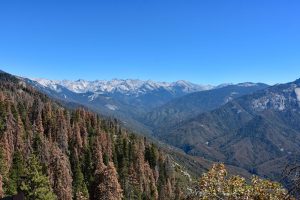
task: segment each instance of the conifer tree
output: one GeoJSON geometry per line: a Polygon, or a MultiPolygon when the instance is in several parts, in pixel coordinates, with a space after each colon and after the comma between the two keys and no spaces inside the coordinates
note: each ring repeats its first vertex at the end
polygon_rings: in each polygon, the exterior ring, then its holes
{"type": "Polygon", "coordinates": [[[56,146],[52,149],[51,155],[52,153],[52,156],[51,163],[49,167],[51,172],[52,184],[53,189],[58,198],[59,199],[68,200],[72,200],[72,178],[71,173],[70,164],[66,155],[64,155],[60,149],[56,146]]]}
{"type": "Polygon", "coordinates": [[[17,150],[14,154],[12,166],[9,173],[9,177],[6,184],[7,186],[5,193],[8,195],[13,195],[17,194],[19,187],[20,189],[21,183],[21,176],[22,178],[25,174],[25,167],[23,158],[20,152],[18,151],[17,150]]]}
{"type": "Polygon", "coordinates": [[[24,179],[22,183],[20,189],[24,192],[26,199],[31,200],[31,199],[38,200],[56,200],[57,198],[55,194],[53,193],[49,180],[47,176],[43,174],[42,167],[37,158],[35,155],[31,155],[29,159],[25,173],[24,179]]]}
{"type": "Polygon", "coordinates": [[[101,172],[99,177],[100,181],[100,183],[97,187],[98,192],[99,196],[98,195],[98,200],[121,200],[123,197],[122,190],[120,185],[118,181],[117,174],[116,170],[112,162],[109,162],[108,166],[101,172]]]}
{"type": "Polygon", "coordinates": [[[68,151],[68,133],[67,124],[65,119],[64,114],[62,110],[59,110],[58,113],[57,124],[57,128],[56,139],[59,146],[61,150],[65,153],[69,152],[68,151]]]}
{"type": "Polygon", "coordinates": [[[2,182],[4,182],[5,178],[5,176],[6,176],[8,172],[7,165],[4,155],[4,153],[1,143],[0,144],[0,174],[2,178],[2,182]]]}
{"type": "Polygon", "coordinates": [[[1,92],[1,98],[2,100],[0,102],[0,134],[2,135],[4,131],[6,128],[6,109],[4,101],[4,94],[3,97],[1,92]]]}
{"type": "Polygon", "coordinates": [[[37,118],[35,121],[36,129],[35,127],[36,134],[42,134],[40,135],[44,134],[44,130],[42,118],[41,113],[38,113],[37,118]]]}
{"type": "Polygon", "coordinates": [[[181,188],[178,183],[176,183],[175,190],[175,195],[174,200],[179,200],[183,199],[183,193],[181,189],[181,188]]]}
{"type": "Polygon", "coordinates": [[[2,175],[0,173],[0,198],[2,198],[4,194],[3,189],[2,175]]]}
{"type": "Polygon", "coordinates": [[[89,199],[89,195],[87,187],[84,180],[84,176],[81,170],[81,165],[80,167],[79,163],[76,163],[75,170],[72,172],[74,173],[73,178],[74,196],[75,199],[78,200],[85,200],[89,199]]]}
{"type": "Polygon", "coordinates": [[[24,140],[25,132],[23,123],[21,118],[18,114],[17,120],[17,124],[16,137],[16,147],[19,152],[21,150],[24,149],[24,140]]]}
{"type": "Polygon", "coordinates": [[[83,146],[82,138],[81,137],[80,128],[77,122],[73,128],[74,134],[74,135],[76,143],[75,144],[77,145],[78,149],[81,149],[83,146]]]}

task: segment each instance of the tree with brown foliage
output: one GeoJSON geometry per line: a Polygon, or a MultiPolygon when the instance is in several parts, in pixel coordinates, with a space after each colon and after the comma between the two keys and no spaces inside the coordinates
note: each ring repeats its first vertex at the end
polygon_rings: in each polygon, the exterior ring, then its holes
{"type": "Polygon", "coordinates": [[[2,176],[0,173],[0,198],[2,198],[4,194],[3,187],[2,176]]]}
{"type": "Polygon", "coordinates": [[[56,140],[60,148],[64,153],[68,153],[68,134],[69,130],[68,129],[66,120],[62,109],[59,109],[57,115],[58,115],[57,120],[56,140]]]}
{"type": "Polygon", "coordinates": [[[98,195],[99,193],[98,200],[121,200],[123,196],[122,190],[120,185],[118,181],[117,173],[113,163],[111,162],[110,161],[108,165],[99,175],[99,180],[100,184],[97,187],[98,195]]]}
{"type": "Polygon", "coordinates": [[[72,200],[72,182],[71,169],[68,158],[65,154],[64,155],[61,149],[60,149],[56,146],[54,146],[51,150],[51,159],[49,169],[50,167],[50,176],[52,180],[52,186],[54,191],[58,198],[58,199],[71,200],[72,200]]]}

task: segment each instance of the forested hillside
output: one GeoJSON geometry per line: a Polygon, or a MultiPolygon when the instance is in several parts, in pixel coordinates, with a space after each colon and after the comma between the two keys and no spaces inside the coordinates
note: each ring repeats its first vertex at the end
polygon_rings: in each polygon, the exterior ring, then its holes
{"type": "Polygon", "coordinates": [[[115,120],[103,119],[97,115],[83,109],[73,110],[67,110],[13,76],[0,72],[0,174],[0,196],[16,194],[18,189],[25,191],[26,199],[57,199],[61,200],[80,199],[179,199],[186,188],[182,186],[178,171],[181,166],[175,166],[171,158],[162,152],[155,146],[144,138],[140,138],[122,129],[115,120]]]}

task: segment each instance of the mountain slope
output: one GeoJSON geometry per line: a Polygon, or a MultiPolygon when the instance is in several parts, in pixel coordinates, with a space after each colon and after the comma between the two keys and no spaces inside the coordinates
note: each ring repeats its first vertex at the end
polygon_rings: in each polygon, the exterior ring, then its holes
{"type": "Polygon", "coordinates": [[[266,89],[258,91],[252,94],[240,97],[213,111],[201,114],[194,118],[181,123],[173,127],[171,131],[160,137],[169,143],[181,148],[190,154],[218,161],[219,160],[246,169],[250,172],[270,177],[279,179],[281,173],[286,164],[294,162],[299,162],[295,158],[300,155],[300,108],[299,95],[300,81],[299,79],[294,82],[273,86],[266,89]],[[268,166],[267,163],[273,163],[273,166],[268,166]]]}
{"type": "Polygon", "coordinates": [[[218,88],[205,91],[195,92],[172,100],[165,104],[161,106],[156,108],[144,117],[144,122],[155,129],[156,134],[163,134],[163,132],[167,132],[169,127],[188,119],[196,116],[201,113],[213,110],[223,105],[232,100],[244,95],[253,93],[254,92],[268,87],[268,85],[260,83],[255,84],[253,83],[243,83],[234,85],[219,86],[218,88]]]}

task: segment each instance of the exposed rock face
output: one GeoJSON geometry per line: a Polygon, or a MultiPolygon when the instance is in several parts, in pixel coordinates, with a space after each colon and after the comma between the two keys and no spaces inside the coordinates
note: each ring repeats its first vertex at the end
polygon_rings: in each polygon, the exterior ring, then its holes
{"type": "Polygon", "coordinates": [[[300,88],[295,88],[295,93],[297,97],[298,102],[300,102],[300,88]]]}

